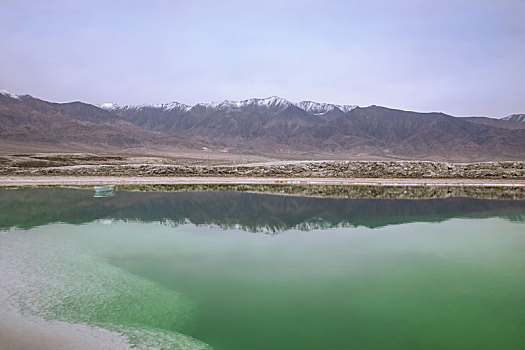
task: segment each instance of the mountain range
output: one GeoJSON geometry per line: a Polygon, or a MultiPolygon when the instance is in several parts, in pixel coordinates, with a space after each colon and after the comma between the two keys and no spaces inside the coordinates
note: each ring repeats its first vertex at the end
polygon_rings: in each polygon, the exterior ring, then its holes
{"type": "Polygon", "coordinates": [[[370,159],[403,159],[469,161],[492,160],[525,160],[525,115],[514,115],[501,119],[478,117],[462,118],[440,113],[422,113],[392,109],[379,106],[360,107],[352,105],[339,105],[306,101],[294,103],[279,97],[210,103],[201,103],[191,106],[176,102],[156,105],[120,106],[113,103],[105,103],[98,106],[80,102],[62,103],[49,102],[27,95],[15,95],[3,91],[0,95],[0,147],[14,151],[23,144],[34,144],[65,151],[69,148],[126,150],[159,147],[166,149],[205,149],[224,152],[279,156],[284,157],[370,159]]]}

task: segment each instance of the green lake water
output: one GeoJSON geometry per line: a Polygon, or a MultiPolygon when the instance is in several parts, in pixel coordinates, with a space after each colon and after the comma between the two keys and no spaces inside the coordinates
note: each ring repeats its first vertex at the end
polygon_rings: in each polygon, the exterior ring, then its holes
{"type": "Polygon", "coordinates": [[[525,343],[525,201],[460,198],[410,200],[390,199],[345,199],[313,198],[230,192],[141,193],[137,192],[118,192],[111,198],[94,198],[90,190],[41,188],[36,189],[0,190],[0,270],[6,276],[0,282],[20,311],[49,319],[96,325],[125,334],[138,348],[187,349],[207,348],[224,349],[523,349],[525,343]]]}

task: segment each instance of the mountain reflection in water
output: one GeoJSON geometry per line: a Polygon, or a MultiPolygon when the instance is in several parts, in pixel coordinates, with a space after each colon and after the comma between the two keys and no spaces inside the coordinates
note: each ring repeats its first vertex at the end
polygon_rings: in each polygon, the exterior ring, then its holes
{"type": "Polygon", "coordinates": [[[134,192],[118,191],[114,197],[94,199],[92,189],[52,188],[23,188],[18,189],[0,189],[0,229],[19,228],[25,229],[56,222],[80,224],[102,219],[147,222],[167,222],[173,225],[190,222],[197,225],[213,225],[225,228],[237,227],[249,231],[280,232],[292,229],[304,230],[345,226],[365,226],[370,228],[419,221],[436,222],[459,217],[502,217],[512,221],[525,221],[525,200],[502,200],[469,198],[463,197],[428,199],[356,198],[320,198],[226,191],[152,192],[134,192]]]}

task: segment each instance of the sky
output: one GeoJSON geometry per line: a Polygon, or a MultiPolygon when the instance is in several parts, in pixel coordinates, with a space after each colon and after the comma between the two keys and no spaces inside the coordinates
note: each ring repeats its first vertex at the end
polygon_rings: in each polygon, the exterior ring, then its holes
{"type": "Polygon", "coordinates": [[[525,113],[525,0],[388,0],[336,1],[326,0],[202,1],[152,0],[148,1],[0,0],[0,88],[13,93],[21,93],[56,102],[80,101],[91,103],[115,102],[121,105],[179,101],[190,105],[200,102],[239,100],[277,95],[292,101],[311,101],[367,106],[372,104],[415,111],[439,111],[458,116],[478,116],[501,117],[514,113],[525,113]]]}

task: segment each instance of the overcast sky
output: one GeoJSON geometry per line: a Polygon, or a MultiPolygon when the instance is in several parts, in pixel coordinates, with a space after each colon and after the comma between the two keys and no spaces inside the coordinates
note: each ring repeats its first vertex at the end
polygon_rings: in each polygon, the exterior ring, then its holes
{"type": "Polygon", "coordinates": [[[0,88],[15,93],[26,93],[48,100],[61,102],[79,100],[90,103],[115,102],[121,105],[178,101],[189,104],[229,99],[236,100],[277,95],[293,101],[308,100],[365,106],[373,104],[418,111],[439,111],[460,116],[480,115],[500,117],[513,113],[525,113],[525,0],[434,0],[292,1],[288,0],[234,1],[60,1],[0,0],[0,88]]]}

